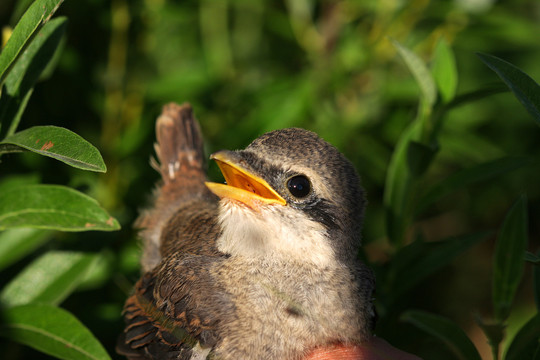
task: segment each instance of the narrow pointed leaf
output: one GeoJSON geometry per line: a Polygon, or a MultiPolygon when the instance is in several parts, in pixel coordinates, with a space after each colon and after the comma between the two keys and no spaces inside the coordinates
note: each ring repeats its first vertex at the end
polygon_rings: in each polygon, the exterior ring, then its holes
{"type": "Polygon", "coordinates": [[[486,321],[478,314],[475,314],[474,317],[475,321],[481,329],[486,337],[491,348],[493,358],[496,359],[498,358],[497,354],[499,354],[500,345],[505,337],[506,325],[502,322],[490,320],[486,321]]]}
{"type": "Polygon", "coordinates": [[[409,219],[410,213],[409,209],[413,190],[414,180],[414,176],[409,165],[407,156],[409,147],[412,141],[416,141],[420,136],[421,122],[415,121],[405,130],[398,141],[393,153],[388,168],[385,183],[384,203],[386,214],[386,224],[387,234],[391,242],[396,245],[402,244],[403,235],[409,219]]]}
{"type": "Polygon", "coordinates": [[[28,227],[69,231],[103,230],[110,231],[119,229],[119,223],[113,218],[93,199],[77,191],[66,187],[53,185],[29,185],[12,188],[12,191],[0,193],[0,230],[18,227],[28,227]]]}
{"type": "Polygon", "coordinates": [[[53,232],[44,230],[28,228],[17,228],[15,229],[10,229],[0,232],[0,270],[1,270],[10,265],[32,252],[51,238],[53,232]]]}
{"type": "Polygon", "coordinates": [[[419,214],[426,210],[431,205],[441,198],[457,190],[465,188],[470,185],[481,181],[485,181],[524,166],[532,164],[532,159],[525,157],[505,157],[470,168],[461,170],[451,175],[427,191],[419,201],[416,208],[416,213],[419,214]]]}
{"type": "Polygon", "coordinates": [[[445,344],[452,352],[456,359],[467,360],[482,360],[474,345],[462,329],[453,322],[441,316],[420,311],[407,311],[401,316],[401,320],[412,324],[418,328],[437,338],[445,344]]]}
{"type": "Polygon", "coordinates": [[[37,126],[18,132],[5,138],[0,144],[0,152],[10,152],[17,149],[22,150],[28,150],[43,155],[54,158],[74,167],[86,170],[101,172],[106,172],[106,167],[99,152],[95,147],[78,135],[64,128],[52,126],[37,126]]]}
{"type": "Polygon", "coordinates": [[[78,252],[68,252],[52,251],[44,254],[29,265],[5,286],[0,294],[0,302],[5,306],[10,307],[34,302],[45,303],[53,305],[58,305],[83,281],[89,270],[95,263],[97,259],[97,255],[91,255],[78,252]]]}
{"type": "Polygon", "coordinates": [[[512,360],[533,359],[540,343],[539,341],[540,327],[540,314],[537,314],[527,322],[516,334],[506,352],[504,359],[507,360],[512,360]]]}
{"type": "Polygon", "coordinates": [[[427,107],[431,109],[435,103],[437,94],[436,89],[436,85],[430,72],[422,59],[421,60],[418,56],[395,40],[391,40],[393,44],[411,72],[420,88],[422,95],[427,107]]]}
{"type": "Polygon", "coordinates": [[[28,44],[32,40],[33,36],[42,25],[46,23],[64,0],[36,0],[28,9],[14,29],[7,43],[0,53],[0,87],[4,82],[6,77],[11,67],[28,44]]]}
{"type": "Polygon", "coordinates": [[[450,47],[443,37],[437,44],[434,55],[432,70],[433,77],[441,95],[442,100],[446,103],[448,103],[454,99],[456,92],[458,80],[458,75],[454,55],[450,47]]]}
{"type": "Polygon", "coordinates": [[[2,310],[3,320],[0,326],[0,335],[38,350],[42,352],[60,359],[73,360],[107,360],[111,358],[100,343],[86,327],[70,313],[60,308],[45,304],[28,304],[2,310]]]}
{"type": "Polygon", "coordinates": [[[33,87],[54,56],[61,41],[66,28],[67,18],[58,18],[52,20],[43,26],[36,37],[27,47],[22,55],[12,68],[5,80],[5,90],[0,101],[0,123],[6,124],[10,124],[8,131],[6,134],[8,136],[14,133],[18,125],[21,116],[31,95],[33,87]]]}
{"type": "Polygon", "coordinates": [[[59,45],[66,28],[67,20],[64,16],[52,20],[41,28],[38,35],[28,46],[21,57],[12,68],[5,81],[6,91],[12,95],[23,95],[32,88],[51,59],[59,45]]]}
{"type": "MultiPolygon", "coordinates": [[[[533,285],[534,297],[537,310],[538,313],[540,313],[540,262],[534,262],[535,266],[533,268],[533,285]]],[[[536,255],[536,260],[540,259],[540,250],[539,250],[536,255]]]]}
{"type": "Polygon", "coordinates": [[[525,261],[526,261],[535,265],[540,265],[540,256],[537,255],[529,252],[527,251],[525,254],[525,261]]]}
{"type": "Polygon", "coordinates": [[[484,54],[477,54],[484,63],[495,72],[502,79],[533,118],[540,126],[540,85],[524,72],[512,64],[492,55],[484,54]]]}
{"type": "Polygon", "coordinates": [[[494,95],[506,92],[508,92],[508,88],[501,84],[497,84],[492,86],[475,90],[458,95],[448,104],[446,105],[446,109],[448,110],[480,100],[488,97],[494,95]]]}
{"type": "Polygon", "coordinates": [[[391,279],[389,295],[391,301],[398,301],[402,297],[404,293],[410,290],[426,278],[450,263],[455,257],[461,254],[476,244],[488,237],[489,232],[481,232],[473,234],[455,237],[443,241],[431,242],[416,241],[400,250],[394,257],[392,266],[390,272],[391,279]]]}
{"type": "Polygon", "coordinates": [[[515,293],[523,275],[524,263],[524,256],[528,240],[527,235],[527,219],[526,200],[524,196],[521,196],[509,211],[505,219],[496,242],[494,264],[493,287],[493,297],[495,317],[499,322],[503,322],[507,318],[515,293]]]}
{"type": "Polygon", "coordinates": [[[407,149],[407,163],[409,170],[413,175],[417,177],[422,175],[426,171],[436,154],[438,149],[431,147],[419,142],[415,141],[411,141],[407,149]]]}

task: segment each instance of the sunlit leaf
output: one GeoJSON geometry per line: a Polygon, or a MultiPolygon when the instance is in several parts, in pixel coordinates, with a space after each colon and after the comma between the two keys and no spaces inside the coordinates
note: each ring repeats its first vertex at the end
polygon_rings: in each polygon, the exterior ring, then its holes
{"type": "Polygon", "coordinates": [[[36,0],[27,10],[13,31],[7,43],[0,53],[0,87],[4,82],[8,71],[28,43],[39,28],[48,21],[63,1],[64,0],[36,0]]]}
{"type": "Polygon", "coordinates": [[[10,229],[0,232],[0,270],[8,266],[22,258],[36,249],[52,237],[52,232],[38,229],[26,228],[17,228],[15,229],[10,229]]]}
{"type": "Polygon", "coordinates": [[[67,20],[64,16],[50,21],[41,28],[38,35],[28,46],[24,51],[23,56],[14,65],[6,78],[5,83],[6,91],[12,95],[24,95],[36,82],[54,54],[66,29],[67,20]]]}
{"type": "Polygon", "coordinates": [[[106,172],[106,167],[99,152],[95,147],[78,135],[66,129],[53,126],[36,126],[19,132],[5,138],[0,144],[0,153],[13,151],[17,149],[22,150],[27,150],[54,158],[74,167],[86,170],[101,172],[106,172]]]}
{"type": "Polygon", "coordinates": [[[410,323],[434,337],[438,338],[443,343],[452,351],[456,359],[467,360],[482,360],[474,345],[462,329],[456,324],[450,320],[443,317],[425,312],[412,310],[406,312],[401,316],[401,320],[410,323]]]}
{"type": "Polygon", "coordinates": [[[45,303],[55,305],[61,303],[77,286],[85,277],[97,259],[97,255],[92,255],[75,252],[68,252],[50,251],[41,256],[29,265],[6,285],[0,294],[0,301],[5,306],[12,306],[21,305],[33,302],[45,303]]]}
{"type": "Polygon", "coordinates": [[[537,351],[540,344],[539,340],[540,328],[540,314],[537,314],[532,318],[517,332],[509,346],[504,357],[505,360],[512,360],[533,359],[536,351],[537,351]]]}
{"type": "Polygon", "coordinates": [[[43,26],[35,38],[26,48],[23,54],[13,66],[5,80],[5,88],[0,101],[0,122],[6,124],[10,123],[9,129],[6,135],[10,135],[15,132],[19,122],[20,117],[25,108],[32,91],[34,84],[36,83],[56,52],[65,31],[67,20],[64,18],[58,18],[52,20],[43,26]]]}
{"type": "Polygon", "coordinates": [[[63,186],[47,185],[28,185],[13,188],[10,192],[0,193],[0,230],[17,227],[29,227],[70,231],[102,230],[109,231],[118,229],[120,224],[113,218],[93,199],[77,191],[63,186]]]}
{"type": "Polygon", "coordinates": [[[453,54],[452,50],[444,38],[441,38],[435,49],[434,57],[432,65],[432,71],[433,77],[441,95],[443,102],[447,103],[454,99],[457,87],[458,77],[454,54],[453,54]]]}
{"type": "Polygon", "coordinates": [[[494,56],[486,54],[477,54],[484,63],[495,72],[502,79],[533,118],[540,126],[540,86],[529,76],[514,65],[494,56]]]}
{"type": "Polygon", "coordinates": [[[495,317],[499,322],[503,322],[508,316],[515,293],[523,275],[524,261],[524,255],[528,241],[527,234],[527,217],[526,200],[525,196],[521,196],[508,212],[498,236],[495,248],[493,284],[493,297],[495,317]]]}
{"type": "Polygon", "coordinates": [[[107,360],[111,358],[100,343],[86,327],[70,313],[60,308],[45,304],[28,304],[5,309],[2,313],[2,322],[0,326],[0,335],[61,359],[72,360],[107,360]]]}
{"type": "Polygon", "coordinates": [[[393,44],[411,72],[420,88],[422,95],[427,107],[431,109],[435,103],[437,94],[435,82],[430,72],[422,59],[410,50],[405,47],[395,40],[391,40],[393,44]]]}

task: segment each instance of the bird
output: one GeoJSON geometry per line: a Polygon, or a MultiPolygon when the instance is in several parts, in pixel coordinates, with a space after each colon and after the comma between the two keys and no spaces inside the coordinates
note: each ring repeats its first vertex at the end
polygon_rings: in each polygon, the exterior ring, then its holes
{"type": "Polygon", "coordinates": [[[190,104],[166,104],[156,122],[156,160],[151,160],[152,166],[162,174],[149,208],[143,211],[135,224],[143,241],[142,274],[125,304],[123,314],[125,326],[117,342],[117,352],[131,360],[154,359],[306,359],[316,348],[358,346],[372,337],[375,320],[373,301],[375,282],[373,271],[358,258],[366,199],[359,176],[351,162],[333,146],[313,132],[298,128],[286,128],[265,133],[242,150],[220,150],[209,157],[218,164],[225,180],[224,184],[207,181],[203,136],[190,104]]]}

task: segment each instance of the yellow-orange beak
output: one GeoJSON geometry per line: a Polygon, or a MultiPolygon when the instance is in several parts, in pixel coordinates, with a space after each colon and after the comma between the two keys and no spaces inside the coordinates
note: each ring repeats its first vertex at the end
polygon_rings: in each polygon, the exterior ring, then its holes
{"type": "Polygon", "coordinates": [[[225,179],[226,184],[207,182],[204,184],[215,194],[221,198],[230,198],[241,202],[251,207],[257,206],[257,203],[285,205],[286,201],[264,180],[251,173],[237,164],[228,151],[220,151],[210,156],[210,158],[216,161],[225,179]]]}

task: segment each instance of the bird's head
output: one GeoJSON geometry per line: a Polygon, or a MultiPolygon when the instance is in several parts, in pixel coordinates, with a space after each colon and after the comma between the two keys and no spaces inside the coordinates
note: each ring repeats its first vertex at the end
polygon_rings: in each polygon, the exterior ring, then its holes
{"type": "Polygon", "coordinates": [[[226,180],[226,184],[206,183],[210,190],[221,198],[220,207],[220,220],[223,232],[217,243],[218,248],[225,253],[256,258],[265,257],[274,257],[303,262],[310,261],[323,266],[337,259],[347,260],[356,258],[358,249],[365,201],[359,178],[352,164],[334,147],[312,132],[302,129],[291,128],[270,132],[256,139],[243,151],[219,151],[211,156],[218,164],[226,180]]]}

